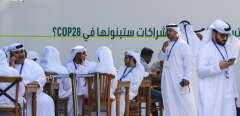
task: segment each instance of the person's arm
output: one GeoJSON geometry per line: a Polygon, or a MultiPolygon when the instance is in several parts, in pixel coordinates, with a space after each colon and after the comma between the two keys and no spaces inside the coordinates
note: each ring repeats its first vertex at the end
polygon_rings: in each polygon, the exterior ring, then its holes
{"type": "Polygon", "coordinates": [[[212,53],[207,52],[209,51],[208,49],[210,48],[206,47],[204,47],[200,49],[197,61],[198,63],[198,68],[197,70],[200,78],[204,78],[209,77],[215,75],[219,73],[221,73],[222,69],[221,71],[219,64],[220,63],[212,64],[210,66],[209,61],[212,53]]]}
{"type": "Polygon", "coordinates": [[[183,67],[184,71],[184,75],[183,79],[189,80],[190,79],[191,71],[192,66],[190,65],[192,65],[191,62],[192,57],[191,59],[191,54],[189,46],[184,44],[182,47],[182,50],[180,51],[184,51],[180,53],[182,53],[183,67]]]}
{"type": "Polygon", "coordinates": [[[34,67],[30,67],[32,71],[32,76],[33,76],[35,80],[34,83],[37,82],[39,84],[40,88],[44,88],[42,87],[44,86],[46,82],[46,78],[45,74],[43,70],[40,66],[41,65],[39,65],[36,63],[34,61],[32,66],[34,67]]]}

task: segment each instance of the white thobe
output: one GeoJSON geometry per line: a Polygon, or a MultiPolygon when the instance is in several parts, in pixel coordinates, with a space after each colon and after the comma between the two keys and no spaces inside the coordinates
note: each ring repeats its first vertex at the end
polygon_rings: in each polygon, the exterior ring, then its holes
{"type": "MultiPolygon", "coordinates": [[[[199,112],[198,110],[199,116],[236,116],[236,109],[234,99],[236,93],[235,88],[233,82],[235,78],[233,74],[232,67],[228,67],[230,68],[221,70],[219,64],[223,59],[220,53],[212,41],[211,41],[201,47],[200,52],[198,58],[198,63],[199,85],[199,105],[198,103],[199,112]],[[227,75],[226,72],[228,69],[229,75],[229,79],[226,78],[227,75]]],[[[230,47],[226,46],[226,52],[223,46],[220,46],[216,44],[224,57],[227,60],[233,57],[233,55],[230,47]]]]}
{"type": "Polygon", "coordinates": [[[164,113],[163,111],[164,116],[196,116],[197,114],[197,110],[194,98],[192,89],[192,85],[190,77],[191,73],[191,62],[190,49],[186,42],[182,39],[178,39],[174,46],[174,40],[173,42],[169,42],[169,44],[167,48],[165,57],[164,62],[162,78],[161,84],[162,86],[161,88],[162,92],[164,109],[164,113]],[[184,79],[190,80],[190,85],[188,86],[180,87],[180,82],[184,79]]]}
{"type": "MultiPolygon", "coordinates": [[[[93,66],[94,68],[96,64],[93,62],[92,62],[85,60],[83,64],[74,64],[74,62],[70,62],[65,65],[69,73],[84,74],[88,74],[91,70],[93,66]]],[[[77,81],[77,86],[76,88],[77,92],[77,96],[85,95],[83,96],[88,97],[88,89],[87,84],[84,78],[78,78],[77,81]]],[[[73,102],[72,95],[70,95],[69,99],[68,108],[68,112],[69,116],[73,116],[73,102]]],[[[80,113],[82,109],[81,108],[82,104],[79,98],[78,102],[79,100],[78,107],[79,105],[78,112],[79,113],[80,113]]]]}
{"type": "MultiPolygon", "coordinates": [[[[16,63],[15,68],[23,78],[23,82],[26,84],[27,84],[33,81],[37,81],[40,85],[40,87],[37,92],[37,116],[53,116],[55,115],[54,106],[54,102],[52,98],[45,93],[43,91],[43,87],[46,81],[46,78],[43,70],[40,66],[40,65],[33,61],[28,59],[25,59],[23,65],[19,64],[17,64],[16,63]],[[21,69],[22,71],[22,72],[20,71],[21,69]]],[[[27,101],[28,115],[32,115],[32,97],[28,97],[27,101]]],[[[30,96],[31,96],[31,94],[27,95],[30,96]]]]}
{"type": "MultiPolygon", "coordinates": [[[[134,68],[126,77],[121,80],[124,81],[130,81],[129,96],[129,100],[131,100],[135,97],[136,97],[138,93],[138,89],[141,84],[142,81],[144,77],[145,76],[143,72],[145,72],[143,68],[143,70],[136,68],[134,68]]],[[[120,116],[124,116],[125,108],[125,89],[120,90],[124,93],[121,93],[120,95],[120,116]]],[[[120,66],[117,76],[117,78],[119,81],[122,76],[126,67],[127,66],[123,66],[121,68],[120,66]]],[[[112,104],[112,110],[111,112],[112,116],[116,116],[116,99],[112,104]]],[[[131,68],[127,68],[125,75],[130,70],[131,70],[131,68]]]]}

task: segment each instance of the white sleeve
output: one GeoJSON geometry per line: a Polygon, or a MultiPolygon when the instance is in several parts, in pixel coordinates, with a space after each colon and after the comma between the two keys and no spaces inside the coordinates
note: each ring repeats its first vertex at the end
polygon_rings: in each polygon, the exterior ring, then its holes
{"type": "Polygon", "coordinates": [[[163,61],[165,57],[165,54],[162,50],[161,48],[160,51],[158,53],[158,59],[161,61],[163,61]]]}
{"type": "Polygon", "coordinates": [[[44,84],[45,86],[46,81],[46,77],[44,72],[40,65],[37,64],[37,63],[33,63],[36,64],[32,67],[31,67],[33,70],[32,74],[36,80],[36,82],[37,80],[40,86],[40,88],[43,88],[44,84]]]}
{"type": "Polygon", "coordinates": [[[117,78],[118,77],[114,77],[111,82],[110,94],[110,98],[115,99],[114,93],[117,87],[117,81],[118,83],[117,78]]]}
{"type": "Polygon", "coordinates": [[[181,56],[183,60],[183,65],[184,73],[184,77],[182,78],[189,80],[191,73],[191,64],[192,66],[191,61],[191,54],[190,49],[188,45],[182,45],[184,46],[180,48],[183,48],[180,50],[184,52],[180,52],[182,53],[182,56],[181,56]]]}
{"type": "Polygon", "coordinates": [[[211,65],[208,64],[209,60],[211,56],[208,55],[207,52],[209,48],[208,47],[204,47],[200,49],[198,57],[198,68],[197,70],[200,78],[210,77],[219,73],[223,70],[220,69],[219,63],[211,65]]]}

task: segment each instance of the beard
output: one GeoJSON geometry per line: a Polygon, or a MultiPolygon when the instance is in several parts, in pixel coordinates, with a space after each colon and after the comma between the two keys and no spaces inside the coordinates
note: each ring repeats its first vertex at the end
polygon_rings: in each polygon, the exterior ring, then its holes
{"type": "Polygon", "coordinates": [[[225,46],[226,42],[227,41],[223,40],[222,41],[217,38],[219,37],[215,36],[216,43],[221,46],[225,46]]]}

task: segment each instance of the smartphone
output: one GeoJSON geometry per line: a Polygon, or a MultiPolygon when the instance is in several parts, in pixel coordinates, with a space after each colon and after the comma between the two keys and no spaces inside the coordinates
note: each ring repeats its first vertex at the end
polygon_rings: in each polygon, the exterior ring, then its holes
{"type": "Polygon", "coordinates": [[[237,59],[236,58],[232,58],[227,61],[229,62],[233,62],[237,59]]]}
{"type": "Polygon", "coordinates": [[[184,87],[184,79],[181,79],[183,80],[179,83],[181,87],[184,87]]]}

